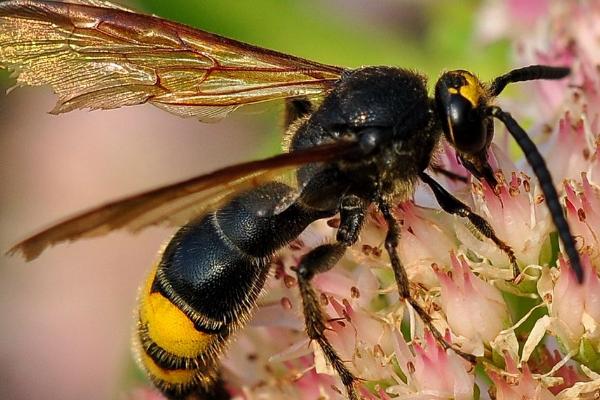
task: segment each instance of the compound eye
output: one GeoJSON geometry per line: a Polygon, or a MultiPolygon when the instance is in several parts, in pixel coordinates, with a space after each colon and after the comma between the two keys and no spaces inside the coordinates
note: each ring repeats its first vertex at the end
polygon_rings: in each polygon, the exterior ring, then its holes
{"type": "Polygon", "coordinates": [[[484,149],[487,143],[487,130],[484,122],[484,118],[468,99],[458,94],[451,94],[445,108],[445,117],[442,122],[446,138],[460,151],[468,153],[476,153],[484,149]]]}
{"type": "Polygon", "coordinates": [[[488,96],[483,85],[476,76],[466,70],[457,70],[444,73],[437,82],[435,92],[436,107],[446,137],[459,152],[474,154],[484,150],[491,139],[493,131],[488,118],[482,113],[483,105],[488,104],[488,96]]]}

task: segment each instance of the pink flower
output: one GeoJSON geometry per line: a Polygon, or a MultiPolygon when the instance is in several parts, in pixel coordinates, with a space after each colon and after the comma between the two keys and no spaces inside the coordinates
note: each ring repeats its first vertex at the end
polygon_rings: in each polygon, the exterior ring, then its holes
{"type": "Polygon", "coordinates": [[[600,370],[600,279],[591,264],[588,256],[582,256],[585,276],[583,285],[578,284],[574,275],[567,262],[561,259],[561,272],[556,281],[551,297],[545,296],[548,300],[549,316],[554,319],[554,330],[561,344],[567,352],[576,351],[575,358],[595,371],[600,370]]]}
{"type": "Polygon", "coordinates": [[[554,135],[547,151],[547,158],[553,161],[549,167],[551,173],[554,178],[555,185],[561,185],[561,179],[579,179],[582,171],[587,171],[590,166],[591,157],[595,149],[591,147],[594,139],[594,134],[581,117],[574,117],[570,112],[566,112],[564,116],[560,119],[558,126],[558,132],[554,135]]]}
{"type": "MultiPolygon", "coordinates": [[[[500,172],[497,174],[500,184],[497,189],[497,193],[486,183],[473,183],[472,197],[474,204],[473,210],[486,219],[492,226],[498,238],[511,247],[515,254],[518,264],[522,267],[539,264],[541,251],[545,241],[552,228],[549,213],[537,186],[530,176],[520,171],[498,147],[493,148],[493,160],[500,172]]],[[[511,280],[512,270],[507,255],[502,251],[490,240],[482,238],[471,229],[466,229],[461,223],[455,226],[457,236],[464,246],[489,261],[493,269],[482,267],[479,272],[487,276],[498,277],[498,273],[494,269],[499,269],[503,270],[502,278],[511,280]]]]}
{"type": "Polygon", "coordinates": [[[567,217],[573,234],[577,241],[578,245],[578,249],[581,253],[589,256],[593,265],[600,265],[600,239],[597,227],[600,227],[600,189],[589,182],[586,173],[581,173],[581,192],[577,192],[571,183],[565,182],[566,202],[567,217]]]}
{"type": "MultiPolygon", "coordinates": [[[[549,372],[558,364],[562,361],[563,357],[558,350],[554,349],[552,352],[547,346],[541,346],[534,360],[530,360],[529,365],[533,373],[544,374],[549,372]]],[[[554,377],[560,378],[563,382],[547,388],[555,395],[579,382],[589,380],[584,376],[578,372],[573,363],[563,365],[551,375],[554,377]]]]}
{"type": "Polygon", "coordinates": [[[398,251],[400,257],[406,269],[410,279],[421,283],[428,287],[436,286],[436,278],[431,269],[431,264],[448,264],[450,260],[450,252],[457,247],[455,236],[448,224],[453,218],[436,210],[417,207],[411,202],[406,202],[401,205],[402,212],[398,213],[398,218],[402,223],[401,236],[398,251]],[[430,245],[435,242],[435,246],[430,245]]]}
{"type": "Polygon", "coordinates": [[[449,326],[453,333],[478,342],[481,351],[481,343],[489,345],[503,329],[508,326],[509,318],[508,310],[499,290],[474,275],[464,257],[459,258],[453,253],[451,259],[451,265],[452,269],[450,273],[444,273],[437,268],[436,272],[441,286],[440,304],[445,314],[449,326]]]}
{"type": "Polygon", "coordinates": [[[540,18],[547,14],[549,6],[549,0],[543,0],[522,1],[514,0],[508,0],[506,1],[487,1],[481,9],[479,18],[477,18],[477,38],[484,43],[498,39],[508,35],[516,35],[523,34],[529,30],[540,18]]]}
{"type": "Polygon", "coordinates": [[[505,370],[488,368],[487,373],[494,384],[495,390],[495,398],[498,400],[522,400],[526,399],[547,400],[555,399],[555,397],[541,382],[534,379],[527,365],[524,364],[519,368],[513,359],[509,356],[505,356],[505,370]]]}
{"type": "MultiPolygon", "coordinates": [[[[394,342],[396,359],[405,379],[398,379],[398,384],[388,388],[388,393],[392,393],[403,399],[440,399],[471,400],[474,395],[474,378],[472,367],[455,353],[451,351],[444,351],[428,331],[424,338],[425,342],[423,346],[415,342],[412,352],[400,334],[396,333],[394,342]]],[[[451,340],[447,334],[447,340],[451,340]]]]}

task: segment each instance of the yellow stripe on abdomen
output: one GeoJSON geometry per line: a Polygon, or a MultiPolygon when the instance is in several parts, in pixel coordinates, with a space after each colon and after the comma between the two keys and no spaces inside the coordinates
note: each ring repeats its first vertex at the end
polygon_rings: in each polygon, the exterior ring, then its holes
{"type": "Polygon", "coordinates": [[[147,335],[159,347],[178,357],[195,358],[204,353],[216,338],[214,335],[196,330],[193,322],[173,303],[158,292],[151,293],[151,288],[155,277],[156,267],[148,279],[140,297],[139,314],[140,322],[147,327],[147,335]]]}
{"type": "Polygon", "coordinates": [[[139,352],[140,361],[152,379],[158,386],[162,388],[175,386],[179,386],[183,387],[190,386],[195,383],[197,371],[195,370],[178,369],[172,370],[165,369],[157,365],[152,358],[145,353],[141,348],[139,352]]]}
{"type": "Polygon", "coordinates": [[[137,330],[134,339],[134,349],[138,361],[154,383],[158,387],[165,393],[177,396],[199,388],[208,389],[214,383],[218,376],[218,365],[213,358],[214,349],[223,346],[223,339],[220,335],[197,331],[193,323],[184,312],[179,309],[172,301],[159,292],[152,290],[158,266],[155,266],[140,292],[137,330]]]}

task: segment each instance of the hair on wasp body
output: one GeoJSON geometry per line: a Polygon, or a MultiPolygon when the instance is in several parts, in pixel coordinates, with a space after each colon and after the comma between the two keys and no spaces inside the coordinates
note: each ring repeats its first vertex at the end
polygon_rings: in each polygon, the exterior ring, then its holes
{"type": "Polygon", "coordinates": [[[349,247],[357,242],[369,206],[375,204],[387,224],[384,247],[391,264],[401,300],[409,303],[439,343],[472,362],[476,357],[447,342],[421,304],[411,296],[408,277],[397,252],[400,230],[392,211],[393,202],[409,200],[419,181],[429,186],[442,210],[468,219],[481,235],[491,240],[508,256],[516,277],[520,269],[512,249],[494,231],[488,222],[451,194],[428,173],[435,151],[443,137],[453,146],[463,165],[477,178],[495,186],[497,182],[487,157],[494,130],[494,118],[503,123],[522,149],[539,182],[558,232],[579,281],[583,278],[580,261],[546,164],[531,140],[515,120],[492,102],[509,83],[538,79],[560,79],[569,75],[569,68],[536,65],[514,70],[487,83],[466,70],[445,71],[436,82],[433,98],[429,95],[426,77],[406,69],[382,66],[347,69],[325,65],[231,40],[162,19],[112,7],[109,3],[87,0],[70,3],[16,0],[0,3],[0,65],[18,72],[18,84],[50,85],[60,98],[54,112],[64,112],[79,108],[106,109],[148,102],[174,114],[209,121],[221,119],[240,106],[278,99],[286,101],[286,152],[266,159],[239,164],[97,207],[37,233],[11,249],[32,260],[47,247],[64,241],[95,236],[123,228],[134,232],[157,223],[181,226],[162,253],[142,289],[139,302],[135,347],[141,364],[154,384],[169,398],[182,399],[195,394],[204,399],[229,398],[220,376],[220,358],[228,342],[250,317],[268,273],[273,254],[299,236],[311,222],[340,214],[335,241],[317,246],[304,255],[295,269],[308,337],[320,346],[326,359],[339,376],[350,399],[359,398],[355,385],[359,379],[341,358],[326,336],[326,320],[311,279],[335,266],[349,247]],[[295,177],[293,184],[280,178],[291,175],[295,177]],[[321,97],[321,102],[311,103],[312,97],[321,97]]]}

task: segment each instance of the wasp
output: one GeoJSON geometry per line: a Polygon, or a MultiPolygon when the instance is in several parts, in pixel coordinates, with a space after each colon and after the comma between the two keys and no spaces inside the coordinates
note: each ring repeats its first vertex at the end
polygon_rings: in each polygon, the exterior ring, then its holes
{"type": "Polygon", "coordinates": [[[69,2],[14,0],[0,3],[0,65],[15,72],[19,85],[49,85],[59,97],[54,114],[83,108],[106,109],[149,103],[179,116],[208,121],[220,120],[240,106],[282,99],[286,105],[285,152],[272,157],[231,166],[210,173],[99,206],[35,234],[11,248],[30,261],[50,245],[126,229],[134,232],[152,225],[162,224],[181,227],[165,248],[142,289],[137,316],[135,346],[139,360],[154,384],[170,399],[229,399],[219,374],[219,360],[228,342],[250,317],[267,276],[274,253],[294,240],[311,222],[340,215],[335,242],[317,246],[303,257],[296,269],[308,337],[319,344],[332,367],[338,373],[350,399],[358,399],[355,385],[358,380],[342,361],[325,336],[326,322],[311,281],[315,275],[331,269],[358,239],[369,206],[376,205],[388,225],[385,245],[401,299],[409,303],[441,344],[471,361],[475,357],[446,342],[425,310],[411,297],[408,278],[396,251],[400,229],[391,211],[393,203],[410,199],[419,181],[429,186],[442,210],[468,219],[480,234],[492,240],[508,255],[517,276],[519,271],[512,249],[501,240],[486,221],[450,193],[430,175],[434,154],[443,138],[453,146],[461,162],[473,176],[495,187],[498,182],[486,157],[494,134],[494,118],[504,124],[524,153],[538,179],[557,231],[579,280],[583,277],[580,260],[544,159],[521,126],[493,101],[509,83],[531,80],[565,78],[570,68],[534,65],[511,71],[487,83],[467,70],[446,71],[437,79],[433,96],[429,97],[426,78],[418,73],[397,67],[379,66],[348,69],[323,64],[257,47],[97,0],[69,2]]]}

